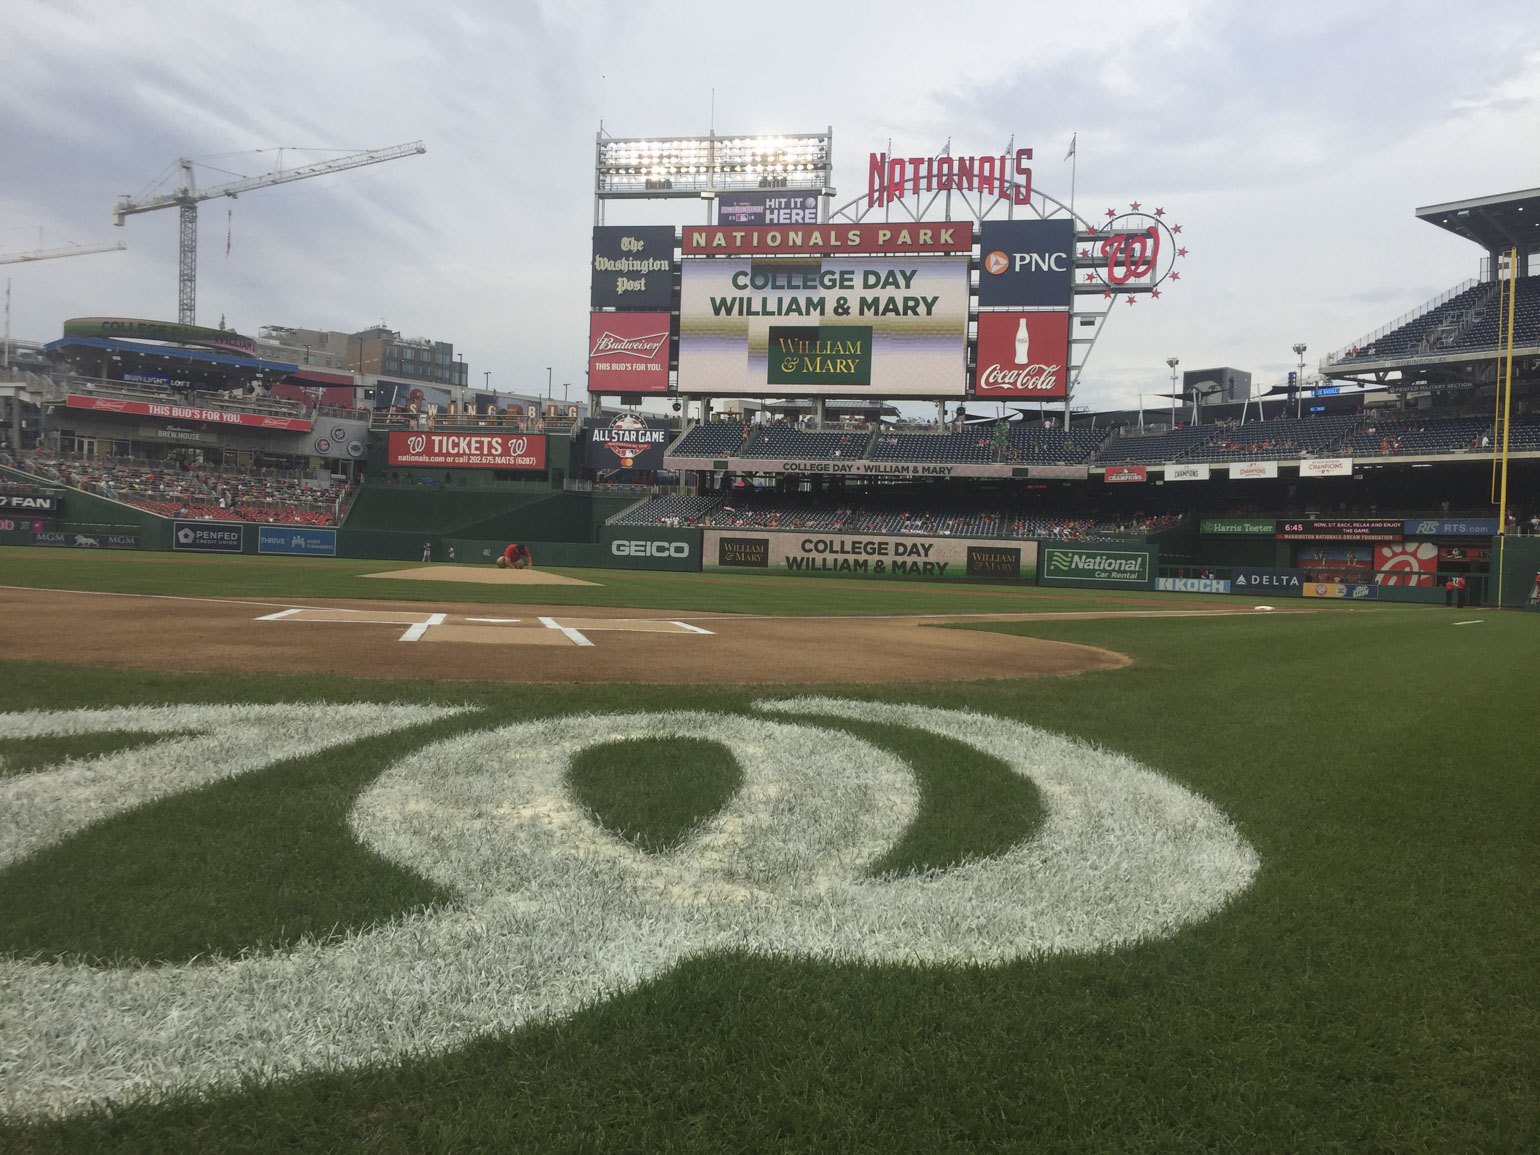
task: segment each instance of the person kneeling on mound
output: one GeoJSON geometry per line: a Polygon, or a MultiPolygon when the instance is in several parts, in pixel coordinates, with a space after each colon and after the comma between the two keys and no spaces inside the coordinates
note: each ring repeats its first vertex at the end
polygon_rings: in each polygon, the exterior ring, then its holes
{"type": "Polygon", "coordinates": [[[532,557],[528,548],[520,543],[513,543],[508,546],[497,560],[497,564],[499,568],[527,569],[532,567],[532,557]]]}

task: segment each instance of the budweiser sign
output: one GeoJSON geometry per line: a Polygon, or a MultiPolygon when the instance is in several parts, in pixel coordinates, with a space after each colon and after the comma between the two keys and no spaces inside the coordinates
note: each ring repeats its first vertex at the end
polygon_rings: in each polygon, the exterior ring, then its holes
{"type": "Polygon", "coordinates": [[[976,395],[1044,398],[1063,398],[1067,395],[1069,314],[1065,312],[1011,313],[979,313],[976,395]]]}
{"type": "Polygon", "coordinates": [[[606,330],[595,341],[590,353],[590,357],[613,354],[627,354],[648,359],[655,357],[660,348],[669,340],[668,331],[634,338],[622,337],[606,330]]]}
{"type": "Polygon", "coordinates": [[[143,416],[178,421],[194,421],[209,424],[239,425],[249,427],[308,432],[312,427],[309,419],[269,416],[251,413],[154,402],[135,401],[70,394],[66,400],[67,408],[143,416]]]}
{"type": "Polygon", "coordinates": [[[672,323],[669,313],[612,313],[596,312],[591,314],[588,388],[592,393],[667,393],[669,385],[670,342],[672,323]]]}

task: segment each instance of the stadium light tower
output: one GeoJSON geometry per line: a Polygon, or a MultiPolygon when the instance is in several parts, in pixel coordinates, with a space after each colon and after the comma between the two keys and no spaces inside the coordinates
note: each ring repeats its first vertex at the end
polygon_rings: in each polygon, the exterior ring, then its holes
{"type": "Polygon", "coordinates": [[[1299,342],[1292,346],[1293,352],[1299,357],[1298,368],[1298,376],[1296,380],[1296,418],[1302,417],[1302,400],[1304,385],[1304,355],[1307,347],[1305,343],[1299,342]]]}
{"type": "Polygon", "coordinates": [[[1176,424],[1177,370],[1179,359],[1175,356],[1167,358],[1166,363],[1171,370],[1171,425],[1173,429],[1176,424]]]}

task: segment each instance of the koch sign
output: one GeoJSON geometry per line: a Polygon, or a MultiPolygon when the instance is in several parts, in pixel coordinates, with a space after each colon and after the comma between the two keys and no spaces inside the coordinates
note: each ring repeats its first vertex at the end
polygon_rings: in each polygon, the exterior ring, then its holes
{"type": "Polygon", "coordinates": [[[979,313],[976,395],[1024,398],[1062,398],[1066,396],[1069,341],[1069,314],[1065,312],[1042,313],[979,313]]]}
{"type": "Polygon", "coordinates": [[[588,388],[592,393],[667,393],[669,386],[671,315],[665,312],[597,312],[591,314],[588,388]]]}
{"type": "Polygon", "coordinates": [[[336,530],[271,524],[258,527],[258,553],[263,554],[336,557],[336,530]]]}
{"type": "Polygon", "coordinates": [[[546,466],[546,440],[544,435],[513,434],[393,432],[388,435],[387,464],[393,466],[443,468],[488,468],[518,470],[543,470],[546,466]]]}
{"type": "Polygon", "coordinates": [[[979,301],[981,307],[1010,306],[1067,307],[1071,304],[1074,272],[1074,228],[1072,220],[985,221],[981,226],[979,301]]]}
{"type": "Polygon", "coordinates": [[[591,304],[592,308],[643,309],[668,309],[672,302],[672,276],[675,239],[673,226],[626,227],[622,226],[598,226],[593,229],[593,251],[591,275],[591,304]]]}
{"type": "Polygon", "coordinates": [[[187,551],[241,553],[243,549],[243,525],[239,523],[176,520],[173,524],[172,544],[174,550],[187,551]]]}

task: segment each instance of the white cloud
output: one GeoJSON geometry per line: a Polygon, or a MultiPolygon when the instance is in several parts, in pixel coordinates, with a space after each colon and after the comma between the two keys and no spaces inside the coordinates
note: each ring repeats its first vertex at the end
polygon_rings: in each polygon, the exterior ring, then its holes
{"type": "MultiPolygon", "coordinates": [[[[12,268],[14,333],[49,340],[66,316],[106,313],[170,316],[175,304],[175,222],[170,212],[136,217],[120,232],[107,225],[111,202],[143,187],[175,160],[281,145],[356,149],[424,138],[427,155],[203,205],[198,311],[248,332],[267,322],[353,329],[382,320],[409,333],[449,340],[498,386],[535,388],[553,364],[560,380],[583,381],[592,140],[600,119],[618,136],[706,130],[757,132],[833,129],[841,200],[864,189],[866,152],[880,148],[987,150],[1012,136],[1037,148],[1037,185],[1067,198],[1070,166],[1059,162],[1071,133],[1079,133],[1077,208],[1139,199],[1164,205],[1182,220],[1193,251],[1180,288],[1121,312],[1096,348],[1083,401],[1117,404],[1165,386],[1165,357],[1282,373],[1301,338],[1317,353],[1343,345],[1474,272],[1479,252],[1414,220],[1415,205],[1540,185],[1527,142],[1540,138],[1540,37],[1527,4],[1490,0],[1458,9],[1432,3],[1246,5],[1209,0],[1175,3],[877,5],[782,3],[771,20],[718,3],[308,4],[243,5],[162,0],[129,8],[27,1],[9,15],[0,61],[9,88],[0,138],[0,248],[31,248],[39,225],[54,239],[125,239],[130,253],[12,268]],[[224,209],[232,209],[230,257],[223,254],[224,209]]],[[[250,174],[277,163],[273,154],[211,161],[250,174]]],[[[678,221],[700,208],[676,202],[678,221]]]]}

